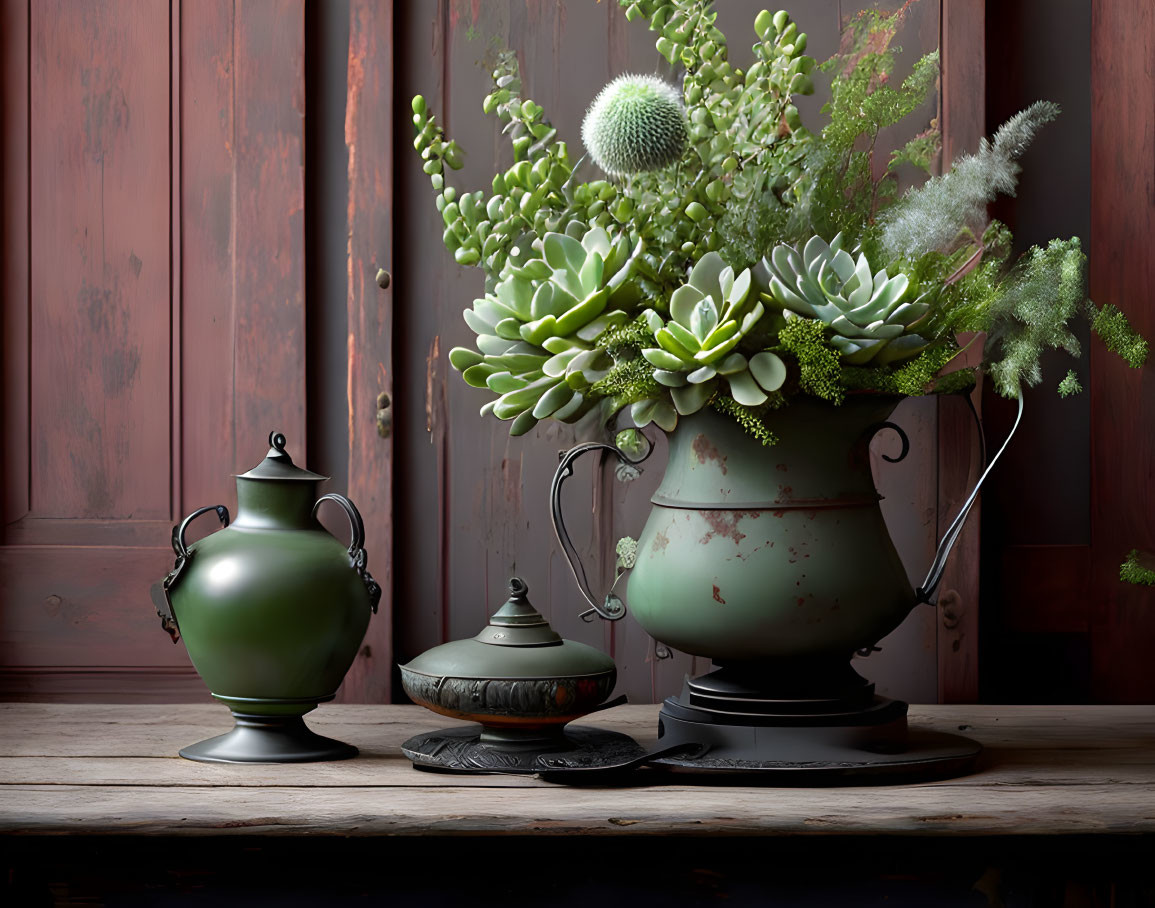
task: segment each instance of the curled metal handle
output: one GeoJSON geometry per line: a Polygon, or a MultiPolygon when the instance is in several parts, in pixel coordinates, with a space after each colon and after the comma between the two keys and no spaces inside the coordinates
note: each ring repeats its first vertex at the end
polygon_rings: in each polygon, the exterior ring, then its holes
{"type": "Polygon", "coordinates": [[[910,448],[910,442],[908,437],[904,430],[896,423],[889,421],[882,421],[874,425],[867,430],[869,439],[883,429],[891,429],[898,435],[902,444],[901,450],[897,457],[892,457],[884,453],[881,455],[884,460],[890,463],[898,463],[905,459],[909,452],[910,448]]]}
{"type": "Polygon", "coordinates": [[[329,493],[318,499],[314,506],[313,511],[314,516],[323,502],[329,500],[336,502],[345,512],[351,525],[352,537],[348,547],[348,551],[351,558],[355,558],[358,552],[363,550],[364,538],[364,525],[361,515],[351,500],[344,496],[336,493],[329,493]]]}
{"type": "Polygon", "coordinates": [[[606,620],[617,621],[626,615],[625,603],[611,591],[600,603],[594,596],[582,561],[566,529],[561,502],[561,488],[565,480],[573,475],[573,463],[585,453],[597,450],[607,451],[615,455],[621,464],[636,468],[652,454],[654,445],[647,435],[638,432],[646,440],[647,449],[639,458],[630,458],[624,451],[612,444],[591,442],[577,445],[563,454],[552,481],[550,490],[551,518],[554,530],[580,591],[591,608],[582,613],[580,617],[587,622],[598,616],[606,620]]]}
{"type": "Polygon", "coordinates": [[[370,598],[370,606],[373,613],[377,612],[382,593],[382,589],[367,569],[367,553],[364,548],[364,523],[358,510],[350,499],[337,493],[330,493],[319,497],[313,508],[314,516],[322,503],[328,500],[337,503],[345,512],[350,524],[352,534],[348,549],[350,564],[357,572],[365,584],[370,598]]]}
{"type": "Polygon", "coordinates": [[[179,560],[187,559],[190,554],[185,542],[185,533],[192,522],[201,515],[210,512],[215,511],[221,524],[222,528],[228,527],[230,522],[229,512],[224,505],[201,507],[189,515],[172,531],[172,547],[179,560]]]}
{"type": "MultiPolygon", "coordinates": [[[[987,465],[969,496],[948,528],[939,544],[933,561],[923,582],[916,592],[916,603],[934,604],[934,595],[943,575],[948,557],[962,530],[971,509],[977,498],[982,485],[1016,433],[1023,414],[1024,400],[1020,389],[1018,396],[1018,408],[1016,417],[1011,429],[999,450],[987,465]]],[[[985,437],[982,443],[985,450],[985,437]]]]}
{"type": "Polygon", "coordinates": [[[151,592],[151,597],[163,629],[169,634],[174,644],[179,640],[180,634],[178,622],[172,604],[171,591],[184,570],[192,555],[185,542],[185,535],[190,524],[200,516],[209,512],[216,512],[222,527],[228,527],[230,521],[229,512],[224,505],[201,507],[186,517],[179,525],[172,528],[171,542],[176,558],[173,568],[164,579],[153,585],[151,592]]]}

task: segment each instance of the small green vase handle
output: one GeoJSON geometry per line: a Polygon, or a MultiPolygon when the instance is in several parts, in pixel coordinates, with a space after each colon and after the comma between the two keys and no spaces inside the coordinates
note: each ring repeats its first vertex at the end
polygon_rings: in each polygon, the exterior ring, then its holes
{"type": "Polygon", "coordinates": [[[182,573],[191,556],[185,540],[186,531],[193,521],[202,515],[211,512],[215,512],[223,528],[228,528],[230,521],[228,509],[223,505],[201,507],[189,515],[177,526],[172,529],[171,544],[176,557],[174,567],[164,579],[153,585],[152,592],[152,599],[163,629],[168,633],[174,644],[180,639],[179,627],[175,613],[172,607],[170,592],[182,573]]]}
{"type": "Polygon", "coordinates": [[[351,527],[352,535],[348,548],[351,566],[356,570],[364,583],[369,594],[371,611],[376,614],[382,593],[381,587],[367,570],[367,554],[364,548],[364,524],[359,511],[350,499],[337,493],[329,493],[318,499],[313,508],[314,516],[323,502],[332,501],[338,504],[345,511],[351,527]]]}
{"type": "Polygon", "coordinates": [[[178,527],[174,527],[172,535],[172,547],[179,560],[187,560],[190,554],[185,542],[185,533],[193,521],[203,514],[210,512],[216,512],[222,528],[228,528],[230,521],[228,509],[223,505],[203,507],[196,510],[185,518],[178,527]]]}
{"type": "Polygon", "coordinates": [[[620,620],[626,613],[625,603],[612,591],[600,602],[596,599],[591,589],[582,561],[565,527],[561,498],[561,487],[565,480],[573,475],[573,463],[585,453],[597,450],[605,451],[613,454],[623,466],[635,469],[653,453],[654,445],[644,433],[638,432],[648,442],[645,452],[637,458],[631,458],[623,450],[612,444],[592,442],[580,444],[563,453],[551,484],[551,518],[554,530],[580,591],[591,608],[581,614],[582,620],[589,621],[596,615],[608,621],[620,620]]]}

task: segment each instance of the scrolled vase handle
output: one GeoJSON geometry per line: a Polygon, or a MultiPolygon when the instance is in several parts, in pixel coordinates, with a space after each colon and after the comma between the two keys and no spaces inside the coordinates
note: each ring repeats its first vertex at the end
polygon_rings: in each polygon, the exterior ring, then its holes
{"type": "Polygon", "coordinates": [[[364,523],[358,510],[351,500],[344,496],[336,493],[329,493],[318,499],[313,508],[314,516],[323,502],[332,501],[338,504],[345,512],[349,521],[352,535],[348,548],[351,566],[355,569],[365,585],[369,596],[372,613],[377,612],[382,593],[381,587],[367,570],[367,554],[364,548],[364,523]]]}
{"type": "Polygon", "coordinates": [[[638,432],[647,441],[647,450],[639,457],[633,459],[617,446],[610,444],[593,442],[579,444],[563,454],[552,481],[550,495],[552,525],[580,591],[591,608],[579,616],[586,621],[592,620],[595,615],[610,621],[620,620],[626,613],[626,606],[622,599],[612,592],[608,593],[601,602],[593,594],[581,559],[566,529],[561,501],[561,488],[565,480],[573,475],[573,463],[585,453],[597,450],[607,451],[613,454],[622,465],[635,468],[652,454],[654,446],[648,437],[638,432]]]}
{"type": "Polygon", "coordinates": [[[174,567],[164,579],[153,586],[152,599],[163,629],[168,633],[174,644],[180,639],[179,625],[171,601],[171,590],[181,575],[192,554],[185,541],[185,535],[192,522],[202,515],[211,512],[215,512],[222,528],[228,528],[230,521],[228,509],[223,505],[218,505],[199,508],[188,516],[178,525],[173,527],[171,537],[171,544],[176,557],[174,567]]]}

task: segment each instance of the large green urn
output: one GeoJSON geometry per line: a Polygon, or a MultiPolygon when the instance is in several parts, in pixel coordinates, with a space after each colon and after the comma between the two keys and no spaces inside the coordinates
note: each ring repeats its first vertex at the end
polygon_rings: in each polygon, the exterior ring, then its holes
{"type": "Polygon", "coordinates": [[[318,495],[318,484],[328,478],[295,466],[287,453],[284,435],[270,433],[271,448],[263,462],[237,478],[238,513],[232,523],[224,506],[200,508],[172,530],[176,563],[156,598],[163,625],[175,639],[182,636],[193,664],[215,697],[230,707],[237,725],[230,733],[182,749],[182,757],[213,762],[298,762],[355,756],[356,747],[314,734],[300,718],[322,702],[332,699],[358,651],[382,591],[366,569],[363,521],[353,502],[339,494],[318,495]],[[351,542],[344,544],[326,531],[317,518],[318,508],[328,500],[344,509],[351,527],[351,542]],[[215,512],[225,527],[190,545],[185,537],[191,523],[202,514],[215,512]]]}
{"type": "Polygon", "coordinates": [[[869,443],[901,398],[870,395],[849,398],[839,408],[800,399],[773,415],[769,421],[779,441],[767,448],[729,419],[708,409],[681,420],[669,439],[669,461],[639,542],[636,564],[628,580],[628,601],[635,618],[653,637],[677,649],[727,665],[789,660],[848,661],[856,650],[872,645],[899,625],[915,603],[916,598],[884,522],[870,468],[869,443]]]}
{"type": "MultiPolygon", "coordinates": [[[[839,407],[801,397],[764,418],[778,442],[765,446],[730,419],[709,409],[681,418],[669,437],[669,459],[640,538],[625,597],[633,617],[658,643],[713,660],[714,671],[685,681],[681,695],[665,700],[659,721],[659,765],[682,771],[767,772],[843,777],[864,774],[951,775],[970,767],[980,748],[967,738],[908,729],[906,703],[880,696],[850,663],[896,628],[918,603],[930,601],[946,557],[972,501],[953,523],[920,590],[913,589],[887,530],[871,471],[870,442],[884,427],[898,432],[907,451],[907,436],[888,419],[902,397],[863,392],[849,396],[839,407]]],[[[562,518],[559,489],[577,457],[589,450],[609,450],[629,469],[642,461],[611,445],[587,443],[564,455],[552,489],[554,525],[591,610],[612,621],[626,616],[626,604],[611,592],[601,603],[593,595],[562,518]]]]}

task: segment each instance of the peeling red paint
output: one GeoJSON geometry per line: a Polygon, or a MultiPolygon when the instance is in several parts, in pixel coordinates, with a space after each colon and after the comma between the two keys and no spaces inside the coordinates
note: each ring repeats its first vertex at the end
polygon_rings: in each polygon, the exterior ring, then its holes
{"type": "Polygon", "coordinates": [[[783,472],[788,472],[788,465],[785,463],[780,463],[776,465],[776,470],[783,472]]]}
{"type": "Polygon", "coordinates": [[[790,500],[793,496],[793,490],[791,486],[779,485],[779,498],[786,500],[790,500]]]}
{"type": "Polygon", "coordinates": [[[720,595],[720,589],[718,585],[714,583],[713,588],[713,596],[714,600],[722,604],[726,604],[726,600],[720,595]]]}
{"type": "Polygon", "coordinates": [[[709,460],[715,461],[724,475],[728,472],[726,462],[727,458],[717,448],[704,434],[700,434],[692,441],[692,448],[700,464],[704,464],[709,460]]]}

